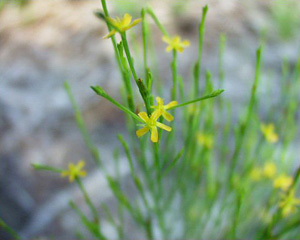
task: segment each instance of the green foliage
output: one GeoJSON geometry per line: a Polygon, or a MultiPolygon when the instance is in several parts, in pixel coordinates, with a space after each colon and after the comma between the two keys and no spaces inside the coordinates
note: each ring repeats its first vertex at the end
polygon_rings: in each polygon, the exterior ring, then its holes
{"type": "Polygon", "coordinates": [[[300,5],[299,1],[295,0],[277,0],[271,2],[271,12],[276,24],[277,30],[282,39],[288,40],[295,36],[295,35],[300,33],[300,15],[299,8],[300,10],[300,5]]]}

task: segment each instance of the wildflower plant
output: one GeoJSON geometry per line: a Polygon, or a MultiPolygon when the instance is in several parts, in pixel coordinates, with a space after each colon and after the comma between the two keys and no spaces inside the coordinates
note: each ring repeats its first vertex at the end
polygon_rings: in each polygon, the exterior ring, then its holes
{"type": "Polygon", "coordinates": [[[119,172],[118,164],[120,160],[119,153],[113,156],[116,163],[115,173],[109,172],[97,147],[90,137],[79,109],[73,96],[69,84],[65,81],[65,88],[72,104],[76,121],[95,164],[106,178],[109,187],[117,201],[117,206],[110,207],[103,203],[95,203],[89,196],[81,179],[86,175],[81,161],[77,165],[71,164],[67,170],[33,163],[35,169],[55,172],[76,182],[84,197],[90,212],[83,212],[72,200],[69,205],[75,211],[90,234],[89,239],[135,239],[134,235],[127,230],[125,222],[133,223],[142,239],[296,239],[300,238],[299,185],[300,172],[299,157],[289,152],[289,147],[299,134],[296,115],[299,111],[299,94],[296,90],[300,85],[300,58],[290,74],[283,74],[282,91],[279,105],[271,105],[266,115],[260,115],[260,96],[256,93],[261,79],[262,57],[262,46],[256,50],[256,62],[249,102],[238,122],[232,123],[232,103],[222,95],[224,89],[216,89],[217,85],[223,88],[225,79],[224,58],[226,39],[225,35],[220,35],[218,75],[214,77],[209,70],[204,72],[202,68],[202,55],[205,31],[205,22],[209,7],[203,7],[198,31],[199,35],[197,57],[190,77],[181,77],[177,52],[185,54],[184,49],[191,44],[186,40],[182,41],[180,36],[171,37],[150,7],[143,8],[140,16],[133,21],[129,14],[119,17],[112,18],[107,9],[106,0],[101,0],[103,10],[96,10],[95,15],[106,23],[109,34],[101,41],[111,41],[120,75],[123,94],[121,100],[116,100],[100,86],[90,86],[96,96],[104,98],[125,115],[128,136],[117,135],[128,164],[133,195],[125,191],[119,172]],[[172,87],[161,92],[160,78],[168,80],[168,76],[160,77],[149,57],[151,35],[149,21],[153,21],[161,33],[163,41],[168,44],[165,54],[173,53],[170,68],[172,87]],[[135,32],[136,28],[141,28],[143,56],[143,69],[138,68],[133,56],[126,34],[128,30],[135,32]],[[107,233],[105,226],[110,223],[114,230],[114,235],[107,233]],[[261,119],[271,120],[276,119],[275,124],[261,124],[261,119]],[[115,34],[120,34],[122,40],[117,42],[115,34]],[[295,163],[298,158],[297,170],[290,165],[295,163]],[[294,87],[287,87],[286,82],[294,87]],[[284,100],[287,95],[290,101],[284,100]]]}

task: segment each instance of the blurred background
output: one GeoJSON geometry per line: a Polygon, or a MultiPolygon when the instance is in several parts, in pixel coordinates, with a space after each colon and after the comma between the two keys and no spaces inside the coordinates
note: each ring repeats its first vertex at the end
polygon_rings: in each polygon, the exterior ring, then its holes
{"type": "MultiPolygon", "coordinates": [[[[31,162],[61,167],[67,167],[68,163],[86,159],[89,174],[84,181],[95,203],[111,201],[111,195],[101,174],[95,169],[75,122],[71,105],[63,86],[63,81],[68,80],[75,98],[79,105],[90,133],[108,169],[113,168],[112,154],[115,147],[119,145],[115,134],[125,132],[123,114],[111,104],[95,95],[88,86],[99,85],[119,100],[121,79],[116,67],[111,42],[102,38],[107,32],[105,24],[94,16],[93,11],[102,8],[99,0],[76,1],[58,0],[23,1],[0,0],[0,195],[0,217],[27,239],[38,237],[61,239],[69,239],[74,236],[79,220],[69,208],[68,200],[72,198],[80,205],[83,201],[80,193],[76,186],[52,173],[34,171],[30,166],[31,162]]],[[[202,7],[208,3],[209,9],[206,26],[205,46],[203,56],[203,70],[209,69],[212,73],[213,79],[217,78],[218,58],[218,47],[220,34],[225,34],[227,38],[225,54],[225,90],[224,97],[234,101],[234,113],[243,109],[249,97],[254,74],[255,62],[255,50],[261,42],[265,43],[263,58],[264,64],[263,79],[258,91],[261,96],[267,91],[274,93],[274,102],[278,92],[281,68],[283,58],[293,67],[299,57],[300,5],[298,0],[211,0],[207,1],[193,0],[107,0],[112,17],[128,12],[135,18],[139,17],[141,7],[149,4],[170,33],[177,34],[191,41],[191,46],[183,53],[179,55],[179,70],[186,83],[190,82],[191,67],[197,56],[198,25],[201,19],[202,7]]],[[[171,73],[169,65],[171,54],[167,54],[164,50],[166,46],[161,40],[161,34],[149,18],[153,34],[158,62],[157,67],[164,85],[168,86],[171,82],[171,73]]],[[[141,44],[141,28],[137,27],[128,33],[137,68],[142,65],[141,44]]],[[[122,176],[125,182],[129,173],[127,165],[121,161],[122,176]]],[[[0,239],[10,239],[7,235],[0,230],[0,239]]],[[[169,92],[166,87],[166,99],[169,92]]]]}

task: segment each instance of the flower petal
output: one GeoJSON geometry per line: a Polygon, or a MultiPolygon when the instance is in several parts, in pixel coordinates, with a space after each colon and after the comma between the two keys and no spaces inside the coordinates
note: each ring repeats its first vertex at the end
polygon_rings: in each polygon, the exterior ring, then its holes
{"type": "Polygon", "coordinates": [[[179,104],[178,103],[177,101],[171,101],[169,104],[165,105],[165,108],[166,110],[179,104]]]}
{"type": "Polygon", "coordinates": [[[156,102],[157,100],[158,105],[163,105],[163,99],[159,97],[156,97],[156,102]]]}
{"type": "Polygon", "coordinates": [[[172,128],[166,125],[159,122],[156,123],[157,127],[161,128],[169,132],[173,129],[172,128]]]}
{"type": "Polygon", "coordinates": [[[163,111],[162,115],[166,120],[170,122],[173,121],[174,117],[169,113],[165,111],[163,111]]]}
{"type": "Polygon", "coordinates": [[[150,129],[149,127],[144,127],[144,128],[137,130],[136,133],[137,136],[140,137],[146,134],[150,129]]]}
{"type": "Polygon", "coordinates": [[[84,167],[85,165],[85,163],[82,159],[77,165],[78,168],[80,169],[84,167]]]}
{"type": "Polygon", "coordinates": [[[86,175],[86,171],[80,171],[78,174],[78,176],[83,177],[87,176],[86,175]]]}
{"type": "Polygon", "coordinates": [[[184,47],[188,47],[190,44],[191,43],[187,40],[186,40],[182,42],[182,46],[184,47]]]}
{"type": "Polygon", "coordinates": [[[168,36],[163,36],[162,39],[163,41],[169,44],[170,44],[171,41],[170,38],[166,37],[168,36]]]}
{"type": "Polygon", "coordinates": [[[146,122],[150,119],[149,118],[146,112],[142,112],[138,113],[138,116],[145,122],[146,122]]]}
{"type": "Polygon", "coordinates": [[[162,114],[161,110],[158,109],[154,111],[151,115],[151,119],[155,121],[157,121],[157,120],[161,115],[162,114]]]}
{"type": "Polygon", "coordinates": [[[158,134],[157,127],[151,127],[150,132],[151,130],[151,141],[154,142],[158,142],[158,134]]]}
{"type": "Polygon", "coordinates": [[[114,35],[116,32],[116,31],[114,28],[112,31],[105,36],[104,35],[103,39],[107,39],[114,35]]]}
{"type": "Polygon", "coordinates": [[[170,44],[166,49],[166,52],[170,52],[173,48],[170,44]]]}
{"type": "Polygon", "coordinates": [[[131,20],[132,20],[132,16],[130,14],[126,13],[123,18],[122,21],[122,25],[125,27],[130,24],[131,20]]]}
{"type": "Polygon", "coordinates": [[[139,21],[140,23],[142,19],[140,18],[136,19],[132,22],[132,23],[127,26],[126,26],[122,29],[125,31],[133,27],[139,23],[139,21]]]}

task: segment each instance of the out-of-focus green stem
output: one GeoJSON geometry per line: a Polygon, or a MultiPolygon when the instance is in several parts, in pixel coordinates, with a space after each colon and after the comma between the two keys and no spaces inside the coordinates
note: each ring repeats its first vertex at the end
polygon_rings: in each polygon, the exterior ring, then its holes
{"type": "Polygon", "coordinates": [[[149,6],[148,8],[147,6],[146,11],[152,18],[163,34],[163,35],[168,36],[170,35],[168,33],[162,24],[160,22],[157,17],[154,13],[152,9],[149,6]]]}
{"type": "Polygon", "coordinates": [[[231,164],[229,170],[229,176],[230,180],[232,176],[236,166],[237,160],[241,150],[246,132],[250,123],[253,110],[256,98],[256,92],[260,77],[261,61],[262,47],[259,47],[256,52],[256,62],[255,75],[254,82],[252,88],[249,106],[248,105],[248,110],[246,118],[240,125],[239,134],[236,140],[236,143],[233,155],[231,160],[231,164]]]}
{"type": "Polygon", "coordinates": [[[208,8],[207,4],[202,10],[202,17],[201,22],[199,26],[199,32],[198,51],[198,57],[197,61],[195,65],[194,74],[194,98],[196,98],[198,96],[199,92],[199,82],[201,73],[202,57],[203,42],[205,30],[205,21],[208,9],[208,8]]]}
{"type": "Polygon", "coordinates": [[[65,81],[64,84],[65,89],[68,95],[72,105],[74,112],[76,122],[79,129],[86,145],[90,152],[94,160],[99,167],[103,167],[99,152],[95,145],[94,145],[86,128],[82,115],[76,102],[72,94],[71,89],[67,81],[65,81]]]}
{"type": "Polygon", "coordinates": [[[172,98],[172,100],[176,100],[177,98],[177,84],[178,86],[177,81],[177,52],[174,48],[173,53],[173,61],[171,63],[172,74],[173,80],[173,85],[171,94],[172,98]]]}
{"type": "Polygon", "coordinates": [[[100,221],[99,216],[97,210],[91,200],[82,182],[80,178],[76,177],[75,179],[83,195],[85,200],[91,211],[93,215],[94,221],[97,223],[101,222],[100,221]]]}

